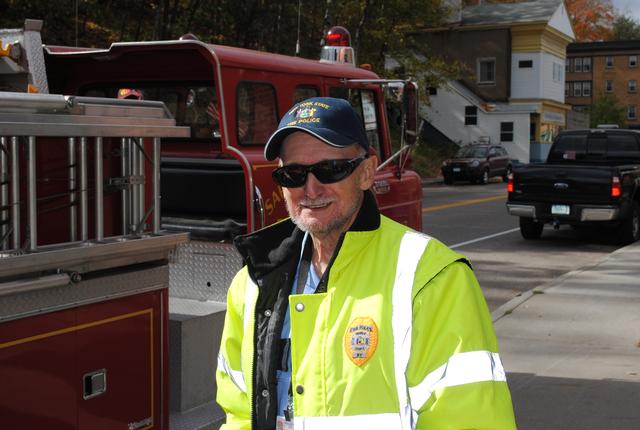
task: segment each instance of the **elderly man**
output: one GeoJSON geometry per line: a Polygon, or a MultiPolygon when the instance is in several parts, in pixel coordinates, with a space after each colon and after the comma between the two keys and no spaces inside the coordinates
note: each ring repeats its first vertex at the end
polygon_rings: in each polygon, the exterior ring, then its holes
{"type": "Polygon", "coordinates": [[[487,306],[467,260],[439,242],[380,215],[371,189],[377,165],[376,157],[369,157],[369,147],[362,121],[346,100],[314,97],[294,106],[283,118],[265,148],[266,159],[280,158],[280,167],[273,172],[273,179],[282,187],[290,219],[237,239],[236,244],[247,265],[236,275],[228,294],[228,305],[218,364],[218,402],[228,415],[223,430],[238,429],[510,429],[515,428],[510,397],[487,306]]]}

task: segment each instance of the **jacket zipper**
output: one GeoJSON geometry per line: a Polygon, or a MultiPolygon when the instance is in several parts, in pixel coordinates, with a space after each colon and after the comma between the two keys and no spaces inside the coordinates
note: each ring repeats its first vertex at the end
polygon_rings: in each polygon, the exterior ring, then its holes
{"type": "MultiPolygon", "coordinates": [[[[256,383],[255,385],[254,377],[256,370],[256,365],[257,361],[256,357],[257,353],[257,329],[256,325],[257,319],[257,305],[260,293],[260,288],[257,281],[256,286],[258,290],[258,293],[256,297],[256,303],[254,304],[253,335],[253,351],[252,358],[250,379],[251,389],[250,414],[252,426],[252,429],[258,429],[257,417],[255,415],[257,393],[255,393],[256,383]]],[[[245,302],[245,306],[247,305],[245,302]]]]}

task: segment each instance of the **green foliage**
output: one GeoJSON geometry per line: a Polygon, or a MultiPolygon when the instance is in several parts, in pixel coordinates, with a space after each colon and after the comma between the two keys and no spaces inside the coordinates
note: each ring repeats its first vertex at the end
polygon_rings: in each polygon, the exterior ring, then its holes
{"type": "MultiPolygon", "coordinates": [[[[440,26],[450,12],[444,0],[285,0],[277,1],[255,0],[0,0],[0,28],[21,28],[26,18],[42,19],[44,23],[42,37],[45,44],[106,48],[113,42],[144,41],[176,39],[187,33],[193,33],[204,42],[248,48],[294,56],[298,31],[298,15],[300,11],[300,57],[318,59],[323,36],[331,26],[340,25],[350,30],[358,64],[370,64],[374,71],[386,78],[418,79],[421,103],[428,102],[426,88],[439,87],[448,79],[456,79],[464,73],[464,68],[458,63],[431,55],[427,58],[416,56],[420,43],[414,39],[421,29],[440,26]],[[393,58],[399,66],[392,70],[384,67],[388,58],[393,58]]],[[[414,151],[414,168],[429,176],[437,175],[441,161],[450,155],[451,150],[443,150],[422,145],[414,151]]],[[[399,138],[399,129],[391,132],[399,138]]]]}
{"type": "Polygon", "coordinates": [[[616,18],[613,24],[610,41],[611,40],[617,41],[622,40],[640,40],[640,22],[631,17],[622,15],[616,18]]]}
{"type": "Polygon", "coordinates": [[[625,126],[626,122],[626,110],[624,106],[619,105],[617,98],[613,95],[607,95],[598,99],[591,105],[590,116],[591,127],[594,128],[601,124],[616,124],[621,128],[625,126]]]}
{"type": "Polygon", "coordinates": [[[417,28],[434,26],[440,24],[448,11],[440,0],[398,0],[392,1],[353,0],[338,2],[326,1],[331,4],[329,16],[330,25],[343,25],[352,32],[353,45],[358,55],[358,62],[371,64],[374,70],[383,72],[386,57],[390,56],[399,61],[412,56],[407,50],[408,43],[407,34],[417,28]]]}
{"type": "Polygon", "coordinates": [[[458,152],[459,146],[455,144],[434,144],[430,142],[422,141],[413,151],[411,156],[412,160],[411,168],[418,172],[421,177],[426,178],[431,178],[441,176],[441,166],[443,161],[454,156],[458,152]]]}
{"type": "Polygon", "coordinates": [[[251,0],[0,0],[0,28],[21,27],[25,18],[44,19],[43,42],[52,45],[85,46],[105,48],[114,42],[176,39],[189,32],[198,36],[204,42],[230,45],[295,56],[298,27],[298,12],[300,3],[300,56],[318,59],[323,35],[330,26],[341,25],[350,29],[358,63],[369,63],[378,74],[390,77],[429,75],[423,82],[437,84],[440,76],[450,76],[450,63],[431,58],[426,61],[415,59],[408,47],[407,34],[419,28],[437,26],[448,13],[443,0],[285,0],[279,1],[251,0]],[[393,72],[385,71],[384,64],[388,55],[398,60],[405,66],[393,72]]]}

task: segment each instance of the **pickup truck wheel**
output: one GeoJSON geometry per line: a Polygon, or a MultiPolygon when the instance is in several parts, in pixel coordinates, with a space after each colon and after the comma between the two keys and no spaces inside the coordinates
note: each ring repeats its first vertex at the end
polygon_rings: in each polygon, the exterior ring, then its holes
{"type": "Polygon", "coordinates": [[[618,232],[619,236],[619,241],[623,244],[629,244],[634,242],[640,239],[640,206],[637,202],[633,202],[632,212],[630,217],[622,222],[620,226],[618,232]]]}
{"type": "Polygon", "coordinates": [[[519,219],[519,223],[521,234],[524,239],[531,240],[535,240],[540,238],[543,230],[544,224],[540,222],[535,221],[531,218],[521,217],[519,219]]]}
{"type": "Polygon", "coordinates": [[[453,181],[451,177],[449,177],[445,176],[444,178],[443,176],[443,181],[445,185],[452,185],[453,183],[453,181]]]}

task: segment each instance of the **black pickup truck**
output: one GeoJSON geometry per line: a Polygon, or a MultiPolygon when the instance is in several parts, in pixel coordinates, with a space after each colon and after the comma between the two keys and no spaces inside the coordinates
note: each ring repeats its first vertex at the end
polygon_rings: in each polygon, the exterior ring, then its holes
{"type": "Polygon", "coordinates": [[[566,130],[555,139],[545,163],[536,163],[515,167],[509,178],[507,208],[510,214],[520,217],[520,232],[525,239],[539,239],[545,223],[551,223],[556,227],[563,223],[575,226],[600,225],[606,224],[612,227],[621,243],[630,243],[640,239],[640,131],[617,129],[566,130]]]}

